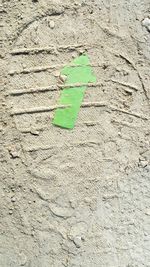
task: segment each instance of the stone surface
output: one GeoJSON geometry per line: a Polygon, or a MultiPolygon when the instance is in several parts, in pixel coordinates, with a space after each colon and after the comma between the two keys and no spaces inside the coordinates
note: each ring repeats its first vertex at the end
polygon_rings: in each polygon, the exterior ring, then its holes
{"type": "Polygon", "coordinates": [[[2,31],[1,38],[1,55],[0,60],[2,84],[0,91],[0,205],[0,267],[50,267],[150,267],[150,202],[149,193],[150,183],[149,114],[150,82],[149,77],[150,63],[150,43],[149,34],[142,25],[143,18],[148,18],[149,6],[149,0],[142,1],[110,0],[112,1],[93,0],[56,0],[50,1],[46,0],[34,1],[17,0],[5,1],[0,4],[1,24],[2,31]],[[51,125],[54,112],[53,107],[57,104],[60,94],[60,69],[85,51],[88,55],[97,79],[97,85],[88,87],[79,115],[76,126],[71,132],[51,125]],[[49,25],[50,20],[56,22],[52,30],[49,25]]]}

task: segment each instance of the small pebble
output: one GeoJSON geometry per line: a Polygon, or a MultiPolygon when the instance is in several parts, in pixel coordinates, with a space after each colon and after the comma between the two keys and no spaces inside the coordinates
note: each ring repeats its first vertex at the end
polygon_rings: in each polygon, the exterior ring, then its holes
{"type": "Polygon", "coordinates": [[[9,151],[11,157],[15,159],[15,158],[19,158],[19,155],[18,150],[17,152],[14,148],[10,148],[9,151]]]}
{"type": "Polygon", "coordinates": [[[79,248],[82,246],[82,238],[80,236],[76,236],[73,241],[74,241],[74,243],[78,249],[79,248]]]}
{"type": "Polygon", "coordinates": [[[64,75],[60,75],[60,77],[59,77],[62,82],[65,82],[67,78],[68,77],[64,75]]]}
{"type": "Polygon", "coordinates": [[[54,21],[50,21],[49,24],[49,25],[52,30],[55,26],[55,25],[54,21]]]}
{"type": "Polygon", "coordinates": [[[146,215],[150,216],[150,209],[147,209],[145,212],[146,215]]]}
{"type": "Polygon", "coordinates": [[[150,33],[150,19],[149,18],[145,18],[142,22],[142,25],[147,28],[147,29],[150,33]]]}
{"type": "Polygon", "coordinates": [[[15,197],[12,197],[11,200],[13,202],[17,201],[16,200],[15,197]]]}
{"type": "Polygon", "coordinates": [[[77,53],[73,53],[72,56],[73,59],[77,57],[77,53]]]}
{"type": "Polygon", "coordinates": [[[89,197],[85,197],[84,202],[88,204],[91,203],[91,199],[89,197]]]}
{"type": "Polygon", "coordinates": [[[70,200],[70,204],[73,209],[77,207],[77,203],[76,200],[70,200]]]}
{"type": "Polygon", "coordinates": [[[140,164],[142,168],[145,168],[148,164],[148,162],[146,161],[141,161],[140,164]]]}
{"type": "Polygon", "coordinates": [[[26,69],[27,67],[27,65],[23,63],[22,65],[23,69],[26,69]]]}
{"type": "Polygon", "coordinates": [[[85,53],[85,49],[79,49],[79,54],[82,55],[85,53]]]}
{"type": "Polygon", "coordinates": [[[54,77],[59,77],[60,76],[60,72],[58,71],[56,71],[53,73],[54,77]]]}
{"type": "Polygon", "coordinates": [[[25,254],[23,253],[22,253],[18,256],[20,256],[20,266],[25,266],[27,262],[27,258],[25,254]]]}
{"type": "Polygon", "coordinates": [[[31,128],[31,132],[30,130],[31,134],[35,135],[39,135],[39,131],[35,130],[37,129],[31,128]]]}

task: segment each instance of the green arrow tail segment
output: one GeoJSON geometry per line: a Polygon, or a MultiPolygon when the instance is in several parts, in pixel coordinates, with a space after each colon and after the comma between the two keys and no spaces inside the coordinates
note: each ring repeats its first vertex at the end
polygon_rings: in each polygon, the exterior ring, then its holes
{"type": "Polygon", "coordinates": [[[86,85],[82,86],[68,88],[68,85],[79,84],[87,84],[91,82],[96,82],[96,77],[93,75],[88,56],[86,55],[81,55],[72,62],[71,66],[65,67],[64,68],[61,72],[62,75],[66,75],[67,77],[67,81],[66,79],[65,85],[67,85],[67,88],[62,91],[59,102],[60,105],[65,105],[68,107],[64,108],[58,108],[55,112],[54,118],[53,120],[53,124],[64,128],[73,129],[77,118],[84,95],[86,89],[86,85]]]}

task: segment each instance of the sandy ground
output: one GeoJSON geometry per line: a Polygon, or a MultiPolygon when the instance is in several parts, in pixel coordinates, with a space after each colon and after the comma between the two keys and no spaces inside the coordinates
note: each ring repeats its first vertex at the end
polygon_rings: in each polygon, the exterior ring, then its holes
{"type": "Polygon", "coordinates": [[[149,196],[150,180],[149,119],[150,79],[150,35],[149,28],[141,22],[150,16],[150,6],[149,0],[82,0],[78,1],[68,0],[53,1],[47,0],[9,0],[1,2],[0,8],[1,22],[1,59],[1,69],[2,85],[0,93],[0,209],[0,267],[109,267],[150,267],[150,200],[149,196]],[[97,84],[88,88],[79,115],[75,128],[71,131],[52,126],[53,110],[59,99],[60,70],[74,58],[86,51],[88,55],[95,74],[97,78],[97,84]]]}

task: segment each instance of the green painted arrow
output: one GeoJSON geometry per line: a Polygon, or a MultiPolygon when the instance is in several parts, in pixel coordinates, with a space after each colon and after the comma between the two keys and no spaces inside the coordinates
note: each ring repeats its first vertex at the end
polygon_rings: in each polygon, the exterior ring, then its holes
{"type": "Polygon", "coordinates": [[[53,124],[64,128],[73,129],[77,118],[84,95],[86,89],[86,83],[87,84],[91,82],[96,82],[96,77],[93,75],[92,70],[89,59],[87,55],[82,55],[77,58],[71,63],[71,66],[65,66],[61,72],[61,75],[66,75],[67,77],[65,84],[67,87],[62,91],[59,102],[60,105],[65,105],[68,107],[64,108],[58,108],[55,112],[54,118],[53,120],[53,124]],[[77,86],[69,88],[70,83],[71,85],[75,84],[79,84],[79,86],[77,86]],[[85,84],[85,85],[82,86],[82,84],[85,84]]]}

